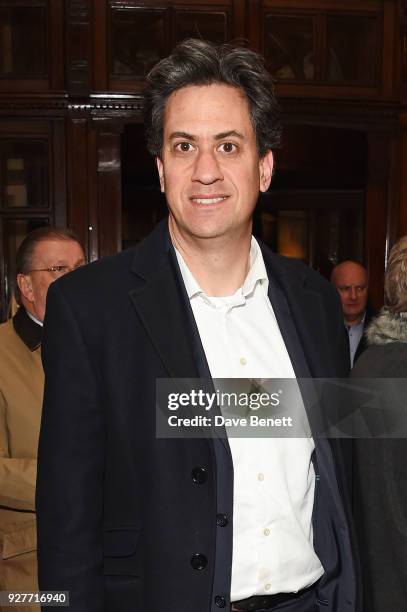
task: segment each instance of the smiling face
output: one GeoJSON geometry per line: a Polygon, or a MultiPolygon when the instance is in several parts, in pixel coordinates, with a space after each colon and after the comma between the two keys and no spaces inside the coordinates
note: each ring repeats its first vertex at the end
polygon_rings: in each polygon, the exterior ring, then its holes
{"type": "Polygon", "coordinates": [[[267,191],[271,180],[273,160],[271,151],[259,160],[254,130],[250,118],[247,100],[237,88],[220,84],[200,86],[188,86],[174,92],[167,101],[164,120],[163,149],[161,159],[157,159],[161,188],[166,195],[170,218],[169,227],[174,242],[223,238],[240,240],[251,233],[253,211],[260,191],[267,191]]]}

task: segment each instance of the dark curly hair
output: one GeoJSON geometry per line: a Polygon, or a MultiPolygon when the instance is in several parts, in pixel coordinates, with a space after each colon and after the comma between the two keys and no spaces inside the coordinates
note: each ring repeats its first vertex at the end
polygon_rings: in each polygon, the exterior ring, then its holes
{"type": "Polygon", "coordinates": [[[161,157],[163,142],[163,123],[166,101],[173,92],[190,85],[207,85],[215,83],[224,84],[239,88],[244,93],[249,105],[249,111],[256,139],[259,156],[263,157],[267,151],[276,149],[280,145],[281,129],[279,108],[274,94],[273,79],[265,67],[263,57],[248,48],[232,46],[228,44],[216,45],[206,41],[194,39],[187,39],[175,47],[172,54],[155,65],[147,77],[147,85],[144,96],[144,118],[148,150],[152,155],[161,157]]]}

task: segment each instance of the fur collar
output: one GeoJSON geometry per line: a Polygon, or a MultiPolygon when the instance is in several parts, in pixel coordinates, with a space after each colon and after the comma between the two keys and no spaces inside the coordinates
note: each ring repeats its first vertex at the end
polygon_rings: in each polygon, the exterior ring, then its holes
{"type": "Polygon", "coordinates": [[[367,340],[369,345],[380,345],[395,342],[402,342],[407,343],[407,312],[393,313],[383,307],[378,316],[374,318],[368,327],[366,333],[367,340]]]}

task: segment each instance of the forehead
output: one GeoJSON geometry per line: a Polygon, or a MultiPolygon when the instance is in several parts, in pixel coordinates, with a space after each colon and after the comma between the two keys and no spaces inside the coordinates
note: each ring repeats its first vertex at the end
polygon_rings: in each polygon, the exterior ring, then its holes
{"type": "Polygon", "coordinates": [[[52,239],[42,240],[36,244],[33,253],[33,258],[44,261],[55,260],[56,258],[59,260],[70,257],[79,259],[83,257],[83,252],[81,247],[75,240],[54,238],[52,239]]]}
{"type": "Polygon", "coordinates": [[[213,84],[209,85],[192,85],[184,87],[171,94],[167,101],[164,116],[164,131],[166,135],[174,131],[183,131],[194,135],[201,130],[215,133],[233,130],[252,132],[252,126],[250,118],[248,101],[243,91],[239,88],[223,84],[213,84]]]}
{"type": "Polygon", "coordinates": [[[336,279],[337,283],[346,285],[347,284],[362,285],[366,283],[367,279],[367,272],[362,267],[355,264],[347,264],[338,269],[336,279]]]}

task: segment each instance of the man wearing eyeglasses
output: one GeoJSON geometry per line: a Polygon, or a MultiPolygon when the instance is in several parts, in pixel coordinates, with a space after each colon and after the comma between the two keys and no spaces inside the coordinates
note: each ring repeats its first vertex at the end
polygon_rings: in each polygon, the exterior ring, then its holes
{"type": "Polygon", "coordinates": [[[350,260],[347,260],[337,265],[333,270],[331,276],[331,280],[338,291],[341,299],[345,327],[349,338],[350,363],[352,367],[366,347],[366,341],[364,335],[364,331],[371,318],[373,313],[368,305],[368,273],[365,267],[358,263],[350,260]]]}
{"type": "MultiPolygon", "coordinates": [[[[48,288],[54,280],[85,263],[84,252],[75,234],[69,230],[45,227],[33,231],[24,239],[17,252],[17,277],[16,298],[20,307],[12,320],[0,325],[0,591],[37,592],[35,501],[36,461],[44,381],[41,359],[41,336],[48,288]]],[[[39,611],[39,606],[24,607],[29,612],[39,611]]],[[[0,610],[9,610],[0,606],[0,610]]]]}

